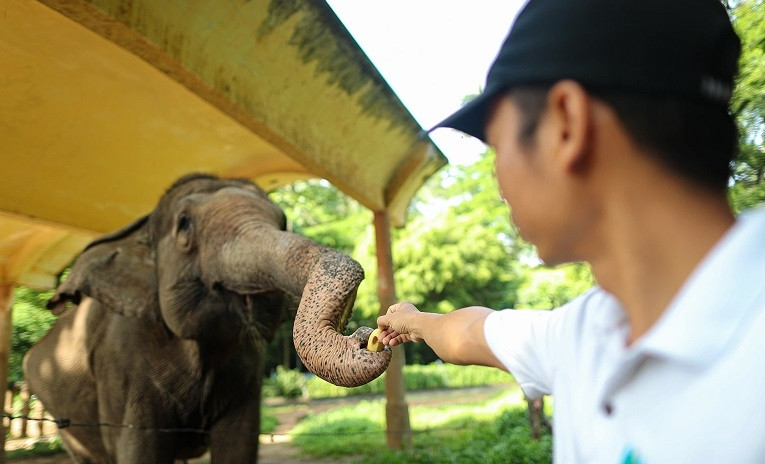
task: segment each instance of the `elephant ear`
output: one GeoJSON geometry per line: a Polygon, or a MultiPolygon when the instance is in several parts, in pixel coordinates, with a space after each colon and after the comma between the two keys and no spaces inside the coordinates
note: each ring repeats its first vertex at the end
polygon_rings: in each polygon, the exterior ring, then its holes
{"type": "Polygon", "coordinates": [[[126,227],[101,237],[90,243],[76,260],[68,277],[58,287],[54,295],[46,305],[55,314],[63,313],[69,303],[78,304],[85,295],[98,301],[106,308],[129,317],[146,317],[156,320],[160,319],[158,304],[155,260],[148,233],[148,216],[144,216],[126,227]]]}

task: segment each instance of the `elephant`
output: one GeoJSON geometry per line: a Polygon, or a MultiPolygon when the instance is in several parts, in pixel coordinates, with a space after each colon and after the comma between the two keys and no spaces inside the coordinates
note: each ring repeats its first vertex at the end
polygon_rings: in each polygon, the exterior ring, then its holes
{"type": "Polygon", "coordinates": [[[76,259],[68,276],[60,283],[47,305],[59,317],[48,332],[24,357],[24,373],[31,390],[58,421],[64,446],[72,459],[79,463],[167,463],[199,456],[209,449],[213,463],[257,463],[261,392],[266,346],[280,324],[294,315],[293,340],[305,367],[335,385],[354,386],[370,382],[386,369],[391,357],[391,351],[371,352],[365,346],[372,328],[361,328],[349,336],[343,335],[364,272],[359,264],[346,255],[286,230],[285,214],[258,186],[246,180],[221,178],[207,174],[190,174],[179,179],[162,195],[154,211],[130,224],[91,242],[76,259]]]}

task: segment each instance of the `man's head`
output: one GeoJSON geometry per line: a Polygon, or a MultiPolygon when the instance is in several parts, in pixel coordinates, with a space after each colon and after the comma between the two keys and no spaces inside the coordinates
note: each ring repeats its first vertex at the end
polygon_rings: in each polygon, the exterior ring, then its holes
{"type": "Polygon", "coordinates": [[[486,141],[485,129],[492,106],[507,94],[519,107],[524,128],[518,135],[532,141],[538,120],[545,110],[547,91],[556,82],[567,79],[577,82],[594,98],[612,107],[635,144],[681,176],[699,185],[721,191],[725,188],[730,160],[735,155],[736,131],[728,110],[740,47],[725,10],[719,0],[531,0],[519,15],[489,72],[485,89],[481,95],[436,127],[452,127],[486,141]]]}

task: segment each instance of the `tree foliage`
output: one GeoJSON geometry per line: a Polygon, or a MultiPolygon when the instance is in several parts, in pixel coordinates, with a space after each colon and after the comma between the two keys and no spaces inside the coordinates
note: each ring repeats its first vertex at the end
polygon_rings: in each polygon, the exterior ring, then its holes
{"type": "Polygon", "coordinates": [[[25,287],[15,288],[12,318],[13,329],[11,343],[11,352],[9,362],[9,382],[19,381],[23,379],[22,359],[27,350],[45,334],[56,319],[45,307],[48,300],[52,295],[52,291],[38,291],[25,287]]]}
{"type": "Polygon", "coordinates": [[[732,101],[731,109],[737,120],[740,132],[739,155],[734,163],[731,186],[729,190],[730,202],[736,212],[740,211],[765,202],[765,22],[765,0],[742,0],[729,7],[734,26],[742,42],[742,52],[739,64],[739,74],[736,81],[736,88],[732,101]]]}
{"type": "Polygon", "coordinates": [[[324,245],[350,254],[355,247],[359,236],[363,234],[373,218],[371,212],[324,180],[313,180],[301,181],[283,186],[270,193],[269,197],[285,211],[292,231],[310,238],[324,245]]]}
{"type": "Polygon", "coordinates": [[[572,263],[552,268],[541,266],[529,270],[526,281],[518,290],[516,307],[526,309],[551,309],[561,306],[577,296],[583,293],[596,283],[589,267],[586,263],[572,263]]]}
{"type": "Polygon", "coordinates": [[[414,203],[413,219],[394,248],[399,296],[413,302],[425,311],[444,312],[470,305],[480,305],[496,308],[512,307],[515,303],[515,292],[524,279],[520,258],[531,254],[531,248],[519,240],[517,230],[510,224],[507,205],[501,200],[494,173],[494,153],[488,150],[480,160],[471,165],[452,167],[439,173],[423,190],[414,203]]]}
{"type": "MultiPolygon", "coordinates": [[[[529,247],[517,248],[516,232],[509,224],[506,205],[500,199],[493,175],[493,155],[488,151],[481,160],[470,166],[453,167],[440,172],[428,181],[414,200],[406,227],[394,232],[393,255],[395,281],[398,300],[409,300],[422,310],[442,313],[464,306],[479,304],[491,307],[509,307],[515,303],[515,291],[521,283],[523,277],[513,257],[529,247]]],[[[354,257],[360,261],[367,271],[369,281],[359,289],[358,302],[361,317],[368,320],[377,315],[379,308],[376,297],[375,279],[376,269],[372,236],[368,235],[356,250],[354,257]]]]}

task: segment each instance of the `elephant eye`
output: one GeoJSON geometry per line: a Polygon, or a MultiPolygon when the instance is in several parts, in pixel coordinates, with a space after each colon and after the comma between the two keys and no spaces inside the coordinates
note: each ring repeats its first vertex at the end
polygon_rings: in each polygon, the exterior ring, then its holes
{"type": "Polygon", "coordinates": [[[175,235],[176,242],[182,250],[187,251],[191,249],[193,240],[192,239],[192,229],[193,227],[191,219],[185,212],[181,212],[176,218],[175,235]]]}
{"type": "Polygon", "coordinates": [[[186,232],[190,229],[191,225],[191,220],[184,211],[178,215],[177,219],[176,228],[176,233],[186,232]]]}

